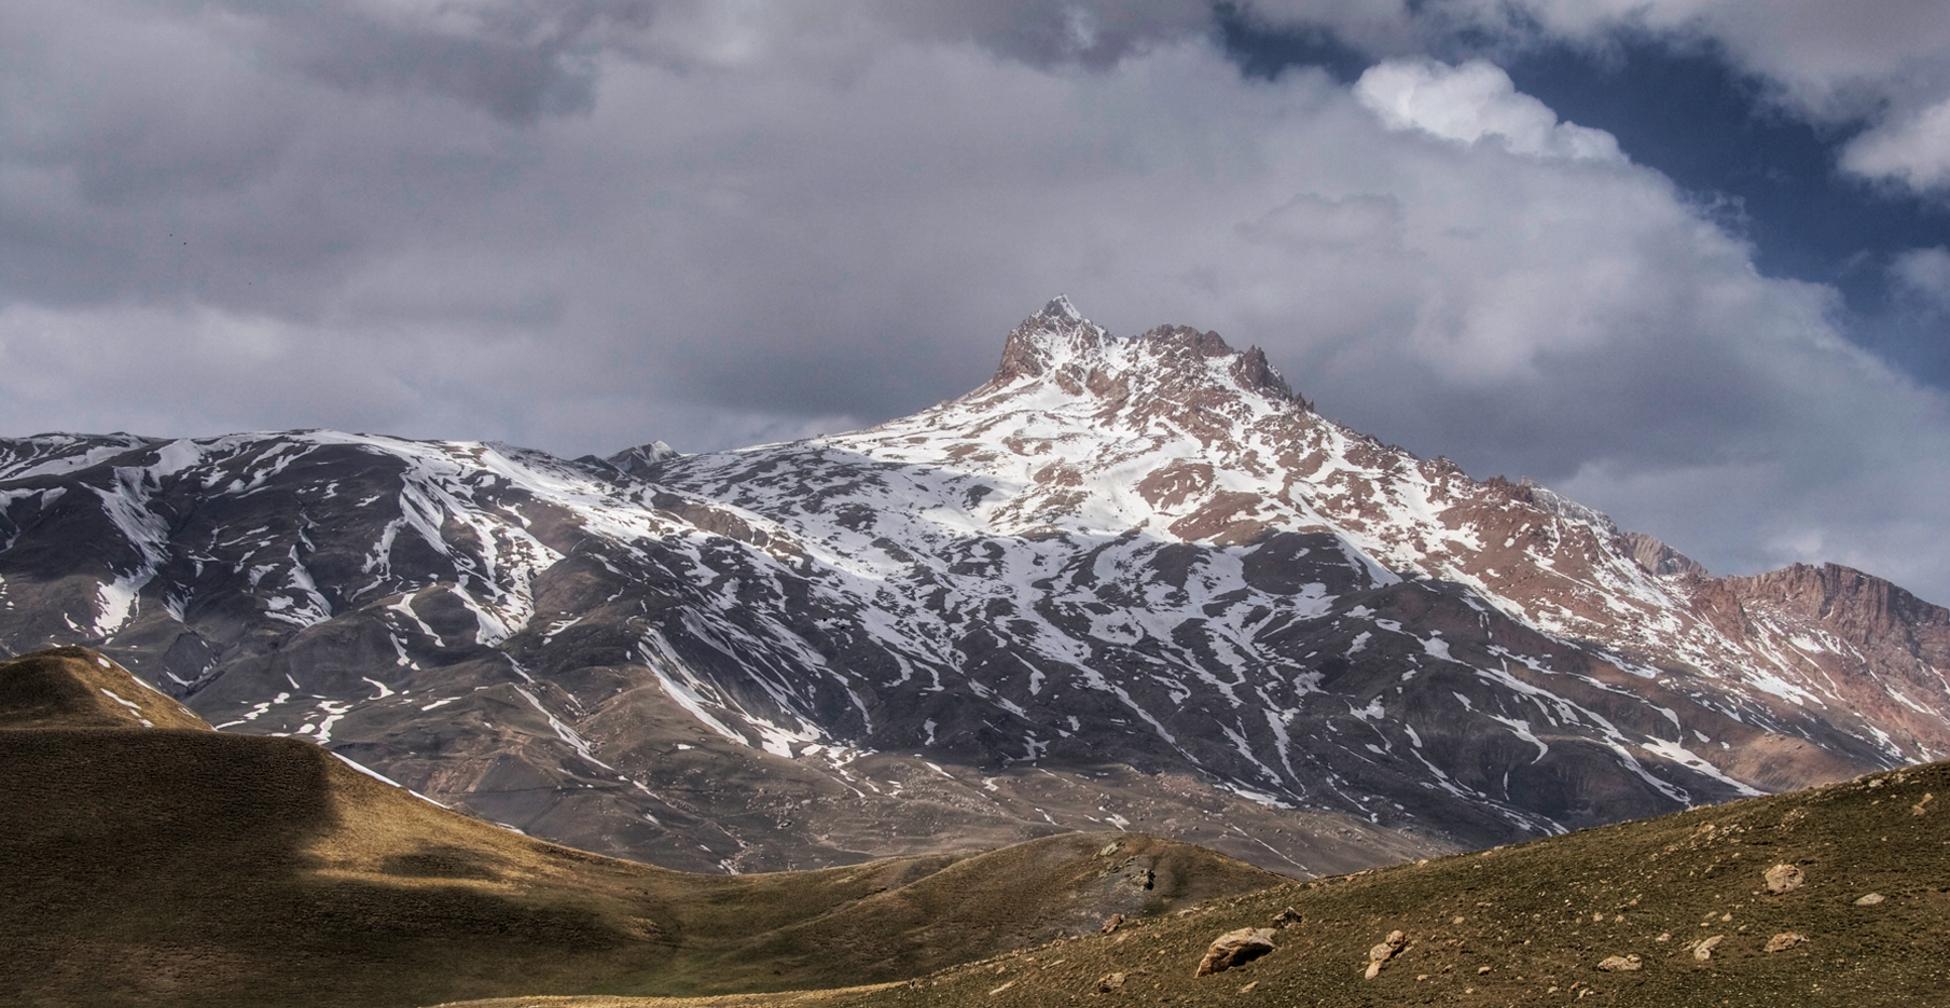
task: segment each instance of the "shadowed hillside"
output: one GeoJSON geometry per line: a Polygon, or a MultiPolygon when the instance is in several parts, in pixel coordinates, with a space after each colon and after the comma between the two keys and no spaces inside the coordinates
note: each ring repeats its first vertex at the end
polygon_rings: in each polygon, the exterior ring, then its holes
{"type": "Polygon", "coordinates": [[[1132,835],[1056,836],[977,856],[902,858],[822,871],[743,876],[696,876],[602,857],[546,843],[448,811],[301,740],[235,736],[209,730],[94,653],[62,648],[0,663],[0,777],[9,826],[1,835],[0,1000],[8,1005],[409,1005],[510,992],[695,993],[835,985],[905,977],[1095,926],[1108,913],[1138,915],[1268,885],[1277,877],[1197,848],[1132,835]],[[103,689],[141,707],[92,703],[103,689]]]}
{"type": "Polygon", "coordinates": [[[5,662],[5,674],[0,676],[0,729],[54,728],[124,728],[147,727],[210,730],[206,722],[173,699],[163,695],[97,652],[75,646],[43,650],[5,662]]]}
{"type": "Polygon", "coordinates": [[[497,1004],[605,1008],[635,1005],[1010,1006],[1145,1004],[1272,1006],[1538,1005],[1703,1006],[1910,1006],[1941,1003],[1950,969],[1942,954],[1950,902],[1950,764],[1932,764],[1809,791],[1707,808],[1472,854],[1280,887],[1211,902],[1186,913],[1130,924],[1110,935],[1065,940],[950,969],[912,983],[768,998],[654,1002],[601,999],[514,999],[497,1004]],[[1195,968],[1216,936],[1241,928],[1267,928],[1273,950],[1224,972],[1194,977],[1195,968]],[[1364,978],[1372,952],[1385,958],[1373,979],[1364,978]]]}

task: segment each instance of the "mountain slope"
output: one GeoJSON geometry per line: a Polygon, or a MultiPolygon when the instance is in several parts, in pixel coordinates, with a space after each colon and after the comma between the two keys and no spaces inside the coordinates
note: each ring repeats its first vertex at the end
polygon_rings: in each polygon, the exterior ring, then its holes
{"type": "Polygon", "coordinates": [[[1295,874],[1327,873],[1817,782],[1950,753],[1950,614],[1878,579],[1836,567],[1717,579],[1671,549],[1539,487],[1468,475],[1347,430],[1314,413],[1259,354],[1180,326],[1117,339],[1058,299],[1014,330],[994,378],[971,393],[866,431],[703,456],[657,447],[571,462],[516,448],[307,431],[192,440],[52,435],[0,443],[0,645],[19,650],[77,637],[101,644],[222,727],[310,736],[423,792],[545,836],[688,868],[743,870],[854,862],[872,855],[989,846],[1064,829],[1129,828],[1196,840],[1295,874]]]}
{"type": "MultiPolygon", "coordinates": [[[[765,989],[899,978],[1052,936],[1090,931],[1110,912],[1137,916],[1270,884],[1277,878],[1211,852],[1141,836],[1065,835],[966,858],[908,858],[813,872],[746,876],[688,875],[558,847],[442,809],[305,741],[238,736],[206,729],[120,728],[83,709],[70,725],[54,718],[0,728],[0,766],[10,827],[0,833],[0,869],[9,884],[0,908],[0,999],[9,1004],[400,1005],[512,991],[676,992],[765,989]]],[[[57,663],[98,670],[111,690],[134,693],[136,684],[118,667],[102,668],[92,653],[71,649],[0,662],[0,691],[57,663]]]]}
{"type": "Polygon", "coordinates": [[[604,1008],[724,1004],[853,1008],[1092,1005],[1113,1003],[1358,1006],[1411,1005],[1494,1006],[1587,1003],[1626,1006],[1906,1006],[1938,1003],[1950,972],[1940,953],[1942,923],[1950,904],[1950,823],[1940,797],[1950,792],[1950,766],[1938,763],[1809,791],[1733,803],[1513,846],[1214,900],[1192,911],[960,966],[908,984],[716,1002],[579,998],[490,1002],[475,1005],[604,1008]],[[1271,953],[1207,977],[1193,973],[1214,938],[1241,927],[1271,929],[1271,953]],[[1364,977],[1371,951],[1395,931],[1404,939],[1371,980],[1364,977]],[[1799,885],[1771,892],[1768,873],[1779,864],[1799,870],[1799,885]],[[1635,956],[1634,968],[1606,969],[1600,963],[1635,956]]]}

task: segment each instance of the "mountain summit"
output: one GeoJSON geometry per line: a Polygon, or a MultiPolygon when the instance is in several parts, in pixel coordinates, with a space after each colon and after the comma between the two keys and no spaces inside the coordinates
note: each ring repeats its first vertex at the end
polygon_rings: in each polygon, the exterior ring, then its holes
{"type": "Polygon", "coordinates": [[[1173,373],[1196,384],[1212,376],[1210,361],[1224,360],[1226,373],[1239,388],[1282,399],[1294,398],[1291,390],[1257,346],[1241,354],[1233,350],[1219,334],[1183,326],[1159,326],[1131,339],[1119,339],[1087,319],[1061,294],[1014,328],[1005,343],[1001,364],[990,386],[1003,386],[1025,379],[1052,377],[1069,393],[1106,391],[1093,384],[1090,375],[1152,371],[1173,373]]]}
{"type": "Polygon", "coordinates": [[[1137,829],[1199,841],[1299,875],[1507,840],[1827,780],[1950,753],[1950,614],[1858,571],[1816,567],[1725,579],[1545,488],[1465,473],[1338,426],[1293,394],[1262,353],[1185,326],[1114,337],[1058,297],[1009,333],[996,375],[964,396],[863,431],[728,452],[680,455],[653,448],[574,462],[505,446],[308,432],[199,439],[51,436],[0,442],[0,641],[16,651],[74,639],[100,645],[225,730],[306,736],[429,795],[551,838],[691,868],[772,869],[1001,842],[1061,829],[1137,829]]]}

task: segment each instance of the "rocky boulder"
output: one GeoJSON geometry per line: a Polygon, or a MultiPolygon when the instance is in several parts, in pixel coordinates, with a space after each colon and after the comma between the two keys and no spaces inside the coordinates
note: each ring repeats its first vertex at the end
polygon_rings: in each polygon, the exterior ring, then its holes
{"type": "Polygon", "coordinates": [[[1384,964],[1400,953],[1407,943],[1407,938],[1404,932],[1394,929],[1382,941],[1369,949],[1367,966],[1364,975],[1366,979],[1373,979],[1378,975],[1384,964]]]}
{"type": "Polygon", "coordinates": [[[1802,886],[1805,881],[1805,873],[1798,867],[1791,864],[1781,863],[1768,868],[1764,874],[1765,887],[1768,893],[1777,895],[1792,891],[1802,886]]]}
{"type": "Polygon", "coordinates": [[[1244,927],[1223,934],[1214,940],[1196,968],[1195,976],[1204,976],[1224,971],[1245,964],[1274,951],[1273,929],[1244,927]]]}

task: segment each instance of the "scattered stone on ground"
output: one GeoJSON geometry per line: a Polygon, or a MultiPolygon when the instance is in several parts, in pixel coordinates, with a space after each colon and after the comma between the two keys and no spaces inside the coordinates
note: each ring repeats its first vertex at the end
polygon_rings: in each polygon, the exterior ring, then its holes
{"type": "Polygon", "coordinates": [[[1609,972],[1622,972],[1637,971],[1642,969],[1642,958],[1636,954],[1608,956],[1596,965],[1599,970],[1609,972]]]}
{"type": "Polygon", "coordinates": [[[1714,935],[1700,941],[1693,946],[1692,955],[1698,961],[1704,962],[1710,960],[1714,950],[1724,939],[1725,935],[1714,935]]]}
{"type": "Polygon", "coordinates": [[[1764,876],[1767,891],[1771,894],[1782,894],[1798,888],[1805,882],[1805,875],[1799,867],[1791,864],[1781,863],[1767,869],[1764,876]]]}
{"type": "Polygon", "coordinates": [[[1398,954],[1407,944],[1406,934],[1399,929],[1390,932],[1382,942],[1375,945],[1369,950],[1367,967],[1364,975],[1366,979],[1374,979],[1379,973],[1383,965],[1398,954]]]}
{"type": "Polygon", "coordinates": [[[1303,917],[1295,908],[1287,907],[1279,912],[1274,919],[1274,927],[1283,928],[1299,925],[1303,921],[1303,917]]]}
{"type": "Polygon", "coordinates": [[[1911,806],[1911,811],[1914,816],[1921,816],[1926,814],[1928,807],[1933,801],[1934,797],[1933,793],[1926,792],[1921,799],[1911,806]]]}
{"type": "Polygon", "coordinates": [[[1126,981],[1126,974],[1122,972],[1113,972],[1104,975],[1097,980],[1097,989],[1099,993],[1111,993],[1122,989],[1126,981]]]}
{"type": "Polygon", "coordinates": [[[1242,985],[1239,989],[1239,993],[1248,993],[1256,989],[1259,981],[1255,980],[1242,985]]]}
{"type": "Polygon", "coordinates": [[[1117,930],[1124,922],[1126,917],[1121,913],[1113,913],[1104,919],[1100,927],[1100,934],[1109,934],[1117,930]]]}
{"type": "Polygon", "coordinates": [[[1194,975],[1203,976],[1224,971],[1244,964],[1272,952],[1275,948],[1272,928],[1243,927],[1218,936],[1213,942],[1198,965],[1194,975]]]}
{"type": "Polygon", "coordinates": [[[1788,931],[1775,934],[1767,942],[1764,947],[1764,951],[1769,954],[1784,951],[1807,941],[1807,937],[1797,932],[1788,931]]]}
{"type": "Polygon", "coordinates": [[[1878,892],[1870,892],[1859,897],[1853,901],[1855,906],[1864,907],[1877,905],[1885,901],[1886,897],[1878,892]]]}

